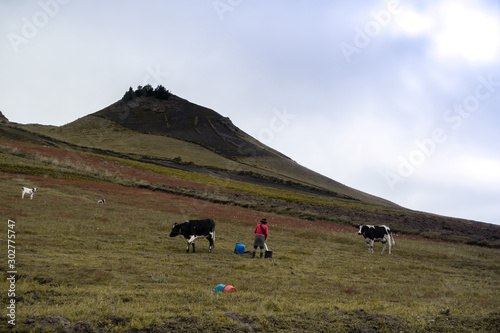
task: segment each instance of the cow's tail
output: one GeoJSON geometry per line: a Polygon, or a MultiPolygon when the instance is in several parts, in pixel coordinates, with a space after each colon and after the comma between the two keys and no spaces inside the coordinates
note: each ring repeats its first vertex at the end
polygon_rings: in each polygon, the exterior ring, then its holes
{"type": "Polygon", "coordinates": [[[389,234],[390,235],[390,239],[389,241],[393,240],[392,241],[392,245],[394,248],[395,244],[395,239],[393,234],[392,233],[391,231],[389,234]]]}
{"type": "Polygon", "coordinates": [[[213,225],[213,247],[215,247],[215,221],[211,220],[213,225]]]}

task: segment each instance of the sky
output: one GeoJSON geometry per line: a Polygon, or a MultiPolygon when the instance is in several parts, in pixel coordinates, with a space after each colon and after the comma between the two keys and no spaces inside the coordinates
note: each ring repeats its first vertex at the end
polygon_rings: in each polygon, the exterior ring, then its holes
{"type": "Polygon", "coordinates": [[[128,88],[147,84],[162,85],[176,95],[214,110],[230,119],[239,128],[306,167],[353,188],[387,199],[406,208],[500,225],[500,0],[371,1],[239,0],[174,1],[132,0],[2,0],[0,4],[0,110],[11,122],[62,125],[104,108],[120,99],[128,88]]]}

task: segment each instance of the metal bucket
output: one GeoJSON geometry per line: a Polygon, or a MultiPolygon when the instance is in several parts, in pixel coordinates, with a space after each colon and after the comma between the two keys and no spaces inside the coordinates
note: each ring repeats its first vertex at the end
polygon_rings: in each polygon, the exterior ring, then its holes
{"type": "Polygon", "coordinates": [[[265,244],[265,249],[266,249],[264,254],[264,258],[272,258],[273,252],[274,251],[269,251],[268,246],[267,248],[267,244],[265,244]]]}

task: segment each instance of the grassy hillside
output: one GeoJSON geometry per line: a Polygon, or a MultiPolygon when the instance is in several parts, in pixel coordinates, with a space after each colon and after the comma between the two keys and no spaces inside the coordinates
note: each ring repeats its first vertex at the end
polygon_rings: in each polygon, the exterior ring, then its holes
{"type": "MultiPolygon", "coordinates": [[[[338,198],[242,182],[216,176],[127,159],[42,146],[34,144],[3,140],[0,144],[0,181],[2,185],[0,217],[15,221],[17,280],[16,285],[17,331],[92,331],[105,332],[232,331],[236,332],[325,331],[352,332],[373,330],[383,332],[493,332],[500,324],[498,275],[500,266],[497,261],[498,249],[432,241],[412,236],[398,234],[393,255],[368,254],[366,245],[351,225],[361,222],[377,222],[403,216],[423,224],[432,221],[444,224],[445,220],[425,215],[338,198]],[[199,239],[196,254],[185,254],[185,240],[168,236],[172,223],[208,216],[216,221],[216,245],[213,254],[207,254],[208,242],[199,239]],[[263,217],[268,218],[271,232],[269,243],[274,258],[261,260],[233,254],[234,245],[240,242],[251,248],[254,225],[263,217]],[[233,294],[216,294],[211,289],[219,283],[234,285],[239,292],[233,294]],[[20,198],[20,186],[39,187],[33,201],[20,198]],[[101,198],[106,198],[107,205],[95,204],[101,198]],[[332,218],[325,215],[333,211],[338,214],[332,218]]],[[[1,287],[8,291],[7,268],[5,261],[1,266],[3,277],[1,287]]],[[[0,329],[8,327],[8,321],[0,323],[0,329]]]]}
{"type": "MultiPolygon", "coordinates": [[[[291,217],[135,188],[106,184],[17,175],[1,174],[2,183],[0,217],[15,221],[18,279],[16,283],[17,320],[16,331],[23,332],[38,328],[42,331],[70,330],[137,332],[200,331],[255,332],[307,331],[314,332],[357,332],[373,330],[380,332],[495,332],[500,326],[500,299],[498,249],[428,241],[398,235],[392,256],[378,254],[381,244],[376,244],[376,254],[369,255],[365,244],[355,229],[324,222],[313,222],[291,217]],[[197,254],[185,254],[185,239],[168,237],[172,223],[200,217],[212,217],[216,222],[216,240],[214,252],[208,255],[208,241],[197,240],[197,254]],[[247,255],[234,255],[234,245],[239,242],[251,247],[254,226],[263,216],[269,220],[270,235],[268,244],[273,253],[273,259],[252,259],[247,255]],[[40,187],[33,200],[20,200],[20,185],[40,187]],[[238,290],[235,294],[215,293],[211,289],[220,283],[233,285],[238,290]],[[105,197],[107,205],[97,205],[96,200],[105,197]]],[[[2,276],[1,290],[8,290],[6,261],[1,264],[2,276]]],[[[4,329],[9,326],[4,319],[0,325],[4,329]]]]}
{"type": "Polygon", "coordinates": [[[79,146],[108,151],[139,158],[146,157],[163,160],[175,160],[186,163],[190,163],[204,167],[225,167],[229,169],[236,169],[240,164],[193,143],[165,136],[135,132],[122,127],[108,120],[93,116],[89,116],[78,120],[68,125],[60,127],[52,127],[32,125],[27,125],[23,127],[50,137],[79,146]]]}
{"type": "MultiPolygon", "coordinates": [[[[416,212],[348,187],[305,168],[247,135],[216,112],[171,95],[166,101],[141,97],[118,102],[105,109],[61,127],[16,124],[0,119],[0,216],[4,221],[4,248],[15,246],[15,252],[5,253],[15,264],[6,260],[0,263],[4,304],[16,301],[16,326],[12,328],[6,320],[0,322],[0,332],[9,328],[19,332],[204,332],[208,331],[245,332],[495,332],[500,326],[499,274],[500,226],[416,212]],[[208,255],[208,241],[197,240],[197,254],[185,254],[185,239],[168,237],[173,222],[209,217],[217,221],[215,251],[208,255]],[[368,254],[366,245],[353,226],[360,224],[388,224],[397,236],[393,255],[368,254]],[[263,217],[268,218],[270,230],[269,245],[274,252],[272,259],[256,259],[232,253],[237,242],[252,247],[254,225],[263,217]],[[211,289],[220,283],[233,285],[239,290],[235,294],[215,293],[211,289]],[[34,200],[21,199],[21,186],[38,187],[34,200]],[[8,271],[16,268],[15,298],[5,291],[12,289],[8,271]],[[96,205],[98,199],[106,199],[107,205],[96,205]]],[[[377,242],[376,253],[382,248],[377,242]]]]}
{"type": "Polygon", "coordinates": [[[329,191],[319,189],[313,185],[307,185],[270,176],[264,176],[251,171],[241,171],[234,174],[222,169],[202,168],[190,164],[168,163],[164,160],[135,158],[114,153],[110,157],[110,152],[102,150],[100,154],[78,152],[65,149],[45,147],[34,144],[0,140],[0,170],[10,173],[42,176],[62,179],[104,182],[142,188],[195,198],[213,202],[302,218],[313,221],[327,221],[341,225],[354,226],[361,223],[368,224],[387,224],[396,232],[456,242],[493,247],[500,247],[500,227],[494,225],[438,216],[419,212],[414,212],[398,207],[394,208],[371,204],[329,191]]]}
{"type": "Polygon", "coordinates": [[[68,143],[81,147],[96,149],[131,159],[154,161],[178,168],[207,173],[224,172],[224,178],[238,178],[238,175],[255,175],[253,182],[265,182],[265,177],[301,185],[322,191],[326,191],[376,204],[396,206],[388,201],[368,195],[345,186],[309,170],[288,159],[275,156],[230,159],[200,145],[166,136],[133,132],[102,118],[89,116],[62,127],[52,127],[32,125],[26,125],[22,128],[68,143]]]}
{"type": "Polygon", "coordinates": [[[244,180],[248,182],[260,182],[265,181],[271,184],[279,182],[303,186],[323,192],[327,191],[337,196],[359,200],[365,203],[390,207],[398,207],[394,203],[353,189],[303,167],[282,154],[259,142],[235,126],[231,121],[212,110],[189,102],[173,95],[166,101],[153,98],[140,97],[127,102],[119,101],[102,110],[60,127],[25,125],[21,128],[82,148],[98,149],[133,158],[144,157],[181,168],[207,173],[224,170],[224,178],[238,179],[242,174],[254,176],[244,180]]]}

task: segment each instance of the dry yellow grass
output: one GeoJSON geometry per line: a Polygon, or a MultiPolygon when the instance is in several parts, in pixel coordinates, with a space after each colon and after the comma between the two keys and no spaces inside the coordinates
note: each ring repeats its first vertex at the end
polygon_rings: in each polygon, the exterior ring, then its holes
{"type": "MultiPolygon", "coordinates": [[[[0,195],[2,219],[16,219],[17,271],[17,332],[27,331],[38,325],[51,330],[41,319],[61,316],[73,323],[82,322],[94,331],[162,330],[167,331],[324,331],[349,332],[354,330],[371,329],[382,332],[493,332],[500,326],[500,299],[498,250],[462,245],[397,238],[393,256],[369,255],[362,238],[355,234],[315,228],[313,223],[306,229],[289,224],[276,224],[277,216],[269,214],[270,237],[268,243],[274,252],[272,259],[255,259],[233,253],[235,242],[251,245],[256,212],[236,207],[228,207],[149,191],[92,183],[54,181],[42,178],[18,178],[4,175],[0,177],[2,188],[0,195]],[[168,237],[172,222],[209,215],[217,222],[216,244],[213,254],[207,254],[208,242],[199,239],[196,254],[185,254],[185,240],[168,237]],[[20,199],[19,184],[41,187],[33,201],[20,199]],[[218,283],[233,284],[239,292],[233,294],[215,293],[211,290],[218,283]],[[94,200],[104,195],[109,202],[105,205],[96,205],[94,200]]],[[[7,290],[7,282],[3,277],[0,290],[7,290]]],[[[5,261],[0,266],[4,275],[7,270],[5,261]]],[[[3,320],[0,330],[9,327],[3,320]]]]}

